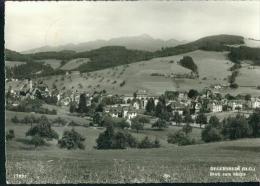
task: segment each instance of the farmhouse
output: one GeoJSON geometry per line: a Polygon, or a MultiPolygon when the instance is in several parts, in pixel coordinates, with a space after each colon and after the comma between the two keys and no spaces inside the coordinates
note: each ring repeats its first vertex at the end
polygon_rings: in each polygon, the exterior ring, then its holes
{"type": "Polygon", "coordinates": [[[256,109],[256,108],[260,108],[260,99],[258,98],[251,98],[251,99],[250,103],[249,108],[256,109]]]}
{"type": "Polygon", "coordinates": [[[213,100],[215,101],[211,101],[208,105],[207,107],[208,107],[211,112],[222,112],[223,108],[223,107],[221,102],[217,101],[213,100]]]}

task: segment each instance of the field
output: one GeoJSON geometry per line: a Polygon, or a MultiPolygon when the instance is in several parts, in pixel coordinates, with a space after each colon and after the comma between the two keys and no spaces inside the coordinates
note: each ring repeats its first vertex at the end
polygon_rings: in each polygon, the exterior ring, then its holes
{"type": "MultiPolygon", "coordinates": [[[[260,139],[247,139],[214,143],[185,146],[178,146],[166,143],[167,134],[180,128],[176,127],[171,127],[162,131],[148,130],[149,126],[145,131],[138,133],[129,131],[139,139],[146,135],[153,139],[156,135],[163,147],[156,149],[137,149],[115,150],[97,150],[94,148],[95,144],[95,140],[102,129],[91,127],[74,127],[76,130],[86,137],[85,146],[86,144],[86,150],[68,150],[60,149],[57,145],[57,140],[50,141],[48,146],[40,147],[36,149],[32,146],[25,143],[26,141],[25,132],[28,130],[29,126],[22,124],[14,124],[9,119],[15,114],[12,112],[7,112],[6,129],[14,129],[16,137],[13,141],[8,141],[6,145],[7,157],[6,168],[7,166],[7,182],[12,183],[112,183],[153,182],[207,182],[230,181],[259,181],[260,175],[260,159],[258,158],[260,151],[260,139]],[[222,166],[231,166],[252,167],[257,170],[246,172],[246,176],[242,177],[238,176],[209,176],[210,171],[210,167],[219,167],[222,166]]],[[[200,133],[200,129],[193,129],[192,136],[199,140],[200,133]]],[[[52,127],[61,135],[63,131],[71,127],[52,127]]],[[[19,117],[23,117],[19,112],[19,117]]]]}
{"type": "Polygon", "coordinates": [[[17,61],[5,61],[5,66],[8,67],[12,67],[20,65],[25,64],[25,62],[17,61]]]}
{"type": "MultiPolygon", "coordinates": [[[[83,74],[76,74],[60,76],[54,76],[42,78],[51,88],[54,82],[58,88],[74,89],[76,88],[92,92],[95,90],[101,90],[106,89],[109,93],[120,94],[130,94],[139,89],[145,89],[148,93],[156,95],[162,94],[166,90],[184,90],[195,89],[200,90],[206,87],[210,87],[212,85],[221,84],[228,85],[228,76],[232,74],[228,69],[233,65],[226,57],[227,52],[211,52],[198,50],[186,54],[167,57],[157,58],[130,64],[83,74]],[[187,55],[192,57],[194,61],[198,66],[200,78],[198,79],[186,79],[182,78],[178,79],[162,76],[151,76],[155,73],[165,75],[163,74],[169,75],[172,73],[177,74],[190,73],[190,70],[184,68],[176,63],[185,55],[187,55]],[[124,81],[125,85],[120,85],[124,81]]],[[[216,90],[223,94],[232,93],[230,94],[248,93],[259,96],[260,92],[256,87],[259,84],[258,81],[260,77],[260,68],[255,66],[255,69],[248,69],[248,67],[243,67],[237,79],[237,83],[242,86],[237,89],[233,90],[229,88],[226,89],[216,90]],[[252,87],[243,87],[247,85],[252,87]]],[[[88,62],[88,59],[78,59],[67,62],[62,68],[71,69],[79,66],[82,63],[88,62]]],[[[14,89],[21,86],[21,82],[8,82],[7,86],[11,85],[14,89]]]]}
{"type": "Polygon", "coordinates": [[[76,58],[78,59],[74,59],[69,61],[59,69],[66,70],[71,70],[75,69],[81,65],[82,64],[89,62],[89,59],[87,58],[76,58]]]}
{"type": "Polygon", "coordinates": [[[61,65],[61,60],[53,59],[46,59],[42,60],[36,60],[36,62],[40,62],[46,65],[50,65],[52,68],[56,69],[60,67],[61,65]]]}

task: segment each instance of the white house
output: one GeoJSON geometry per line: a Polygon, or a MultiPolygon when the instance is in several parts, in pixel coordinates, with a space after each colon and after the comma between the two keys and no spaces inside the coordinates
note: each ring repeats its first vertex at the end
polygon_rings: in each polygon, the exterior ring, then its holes
{"type": "Polygon", "coordinates": [[[211,112],[222,112],[223,108],[222,104],[220,103],[222,102],[213,101],[208,104],[208,108],[209,108],[211,112]]]}
{"type": "Polygon", "coordinates": [[[259,108],[260,108],[260,99],[258,98],[251,98],[251,103],[250,107],[254,109],[259,108]]]}

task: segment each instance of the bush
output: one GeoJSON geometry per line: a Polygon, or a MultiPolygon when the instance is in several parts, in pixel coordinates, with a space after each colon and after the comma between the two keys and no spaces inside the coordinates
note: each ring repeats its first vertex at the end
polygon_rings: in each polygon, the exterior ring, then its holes
{"type": "Polygon", "coordinates": [[[123,87],[125,84],[126,83],[125,80],[124,81],[120,83],[120,87],[123,87]]]}
{"type": "Polygon", "coordinates": [[[230,88],[235,89],[237,89],[239,87],[237,83],[231,83],[230,86],[230,88]]]}
{"type": "Polygon", "coordinates": [[[58,135],[56,131],[54,131],[51,127],[51,125],[46,116],[42,116],[39,123],[40,124],[36,124],[38,125],[32,127],[26,132],[26,136],[33,136],[38,135],[43,138],[52,139],[58,139],[58,135]]]}
{"type": "Polygon", "coordinates": [[[157,129],[162,130],[164,128],[168,127],[168,125],[166,121],[162,119],[158,119],[155,123],[152,124],[152,128],[159,128],[157,129]]]}
{"type": "Polygon", "coordinates": [[[14,130],[12,129],[10,129],[6,135],[6,140],[8,141],[13,139],[14,138],[15,138],[14,130]]]}
{"type": "Polygon", "coordinates": [[[206,142],[211,142],[220,141],[224,138],[223,137],[221,133],[221,130],[211,126],[212,125],[207,125],[205,129],[204,128],[201,134],[202,140],[206,142]]]}
{"type": "Polygon", "coordinates": [[[186,135],[192,132],[192,128],[188,123],[182,127],[182,130],[186,135]]]}
{"type": "Polygon", "coordinates": [[[34,145],[36,149],[38,146],[42,146],[46,144],[45,140],[43,140],[45,139],[39,136],[40,135],[36,135],[32,137],[30,141],[30,144],[34,145]]]}
{"type": "Polygon", "coordinates": [[[245,117],[242,116],[242,115],[238,115],[235,117],[231,117],[225,120],[223,128],[223,134],[224,134],[226,138],[231,139],[237,139],[241,138],[250,137],[252,134],[252,129],[248,123],[248,122],[245,117]]]}
{"type": "Polygon", "coordinates": [[[153,141],[150,140],[148,136],[147,135],[144,139],[139,142],[138,147],[139,148],[156,148],[160,147],[160,143],[158,139],[157,138],[153,141]]]}
{"type": "Polygon", "coordinates": [[[111,125],[109,125],[103,133],[101,133],[96,141],[97,145],[97,149],[124,149],[128,147],[135,147],[137,146],[137,142],[135,138],[130,134],[124,131],[121,131],[115,132],[113,126],[111,125]]]}
{"type": "Polygon", "coordinates": [[[65,120],[60,117],[56,118],[53,122],[63,126],[66,124],[66,120],[65,120]]]}
{"type": "Polygon", "coordinates": [[[260,112],[255,112],[249,116],[248,123],[249,125],[252,129],[252,137],[260,137],[260,112]]]}
{"type": "Polygon", "coordinates": [[[16,115],[12,118],[11,117],[11,121],[14,123],[19,123],[19,120],[16,115]]]}
{"type": "Polygon", "coordinates": [[[68,150],[73,149],[78,149],[76,148],[82,149],[86,148],[85,147],[83,143],[81,142],[85,141],[85,138],[83,137],[77,132],[73,129],[70,130],[72,131],[66,131],[64,132],[62,137],[58,142],[58,143],[61,149],[62,148],[67,148],[68,150]]]}
{"type": "Polygon", "coordinates": [[[177,144],[180,146],[189,145],[195,144],[195,140],[190,138],[191,137],[181,130],[180,130],[176,132],[168,135],[167,143],[168,141],[168,143],[177,144]]]}

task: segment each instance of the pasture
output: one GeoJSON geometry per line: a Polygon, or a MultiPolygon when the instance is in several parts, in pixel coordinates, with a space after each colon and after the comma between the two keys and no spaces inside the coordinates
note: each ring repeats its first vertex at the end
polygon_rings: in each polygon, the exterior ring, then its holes
{"type": "MultiPolygon", "coordinates": [[[[166,57],[156,58],[149,60],[115,67],[88,73],[67,75],[50,76],[42,78],[50,88],[54,83],[59,89],[64,88],[67,90],[76,88],[90,92],[97,90],[99,91],[104,89],[113,94],[130,94],[139,89],[145,89],[149,94],[158,95],[162,94],[167,90],[184,90],[195,89],[200,90],[211,85],[220,84],[228,84],[228,76],[232,74],[228,69],[233,65],[227,58],[227,52],[211,52],[199,50],[180,55],[166,57]],[[198,67],[200,77],[197,79],[187,79],[181,78],[175,79],[163,76],[152,76],[153,73],[170,75],[172,73],[176,74],[189,73],[191,71],[177,64],[178,61],[185,55],[191,56],[198,67]],[[124,86],[120,85],[124,81],[125,81],[124,86]]],[[[259,84],[258,81],[260,77],[260,70],[257,66],[255,69],[248,69],[243,67],[237,79],[238,85],[250,85],[254,87],[240,87],[237,89],[232,89],[228,88],[219,90],[216,90],[223,94],[231,93],[236,95],[242,93],[249,93],[259,97],[260,91],[255,87],[259,84]]],[[[77,67],[82,63],[89,62],[88,58],[71,60],[60,69],[72,69],[77,67]]],[[[14,89],[20,87],[20,82],[8,82],[7,86],[11,85],[14,89]]]]}
{"type": "MultiPolygon", "coordinates": [[[[156,137],[160,140],[162,147],[155,149],[136,149],[114,150],[97,150],[93,147],[96,145],[95,141],[98,135],[103,129],[92,127],[74,127],[74,129],[83,135],[86,139],[84,143],[86,147],[85,150],[68,150],[58,148],[56,140],[49,141],[47,146],[33,148],[35,147],[25,143],[26,140],[25,133],[30,126],[23,124],[15,124],[10,121],[10,117],[15,113],[7,112],[6,129],[14,129],[16,137],[15,139],[6,143],[6,154],[7,159],[6,166],[8,183],[137,183],[144,182],[148,183],[169,182],[207,182],[230,181],[259,181],[260,177],[260,161],[259,157],[260,149],[260,139],[247,139],[232,141],[184,146],[177,146],[172,144],[168,144],[166,140],[168,133],[180,129],[173,126],[161,131],[151,130],[147,124],[146,129],[141,132],[129,131],[135,136],[140,139],[147,134],[152,140],[156,137]],[[239,166],[244,167],[252,167],[256,169],[255,171],[248,171],[244,177],[236,176],[227,177],[223,176],[210,176],[210,167],[231,166],[239,166]]],[[[61,136],[63,131],[72,127],[52,127],[61,136]]],[[[193,129],[192,136],[199,140],[200,133],[200,129],[193,129]]]]}

